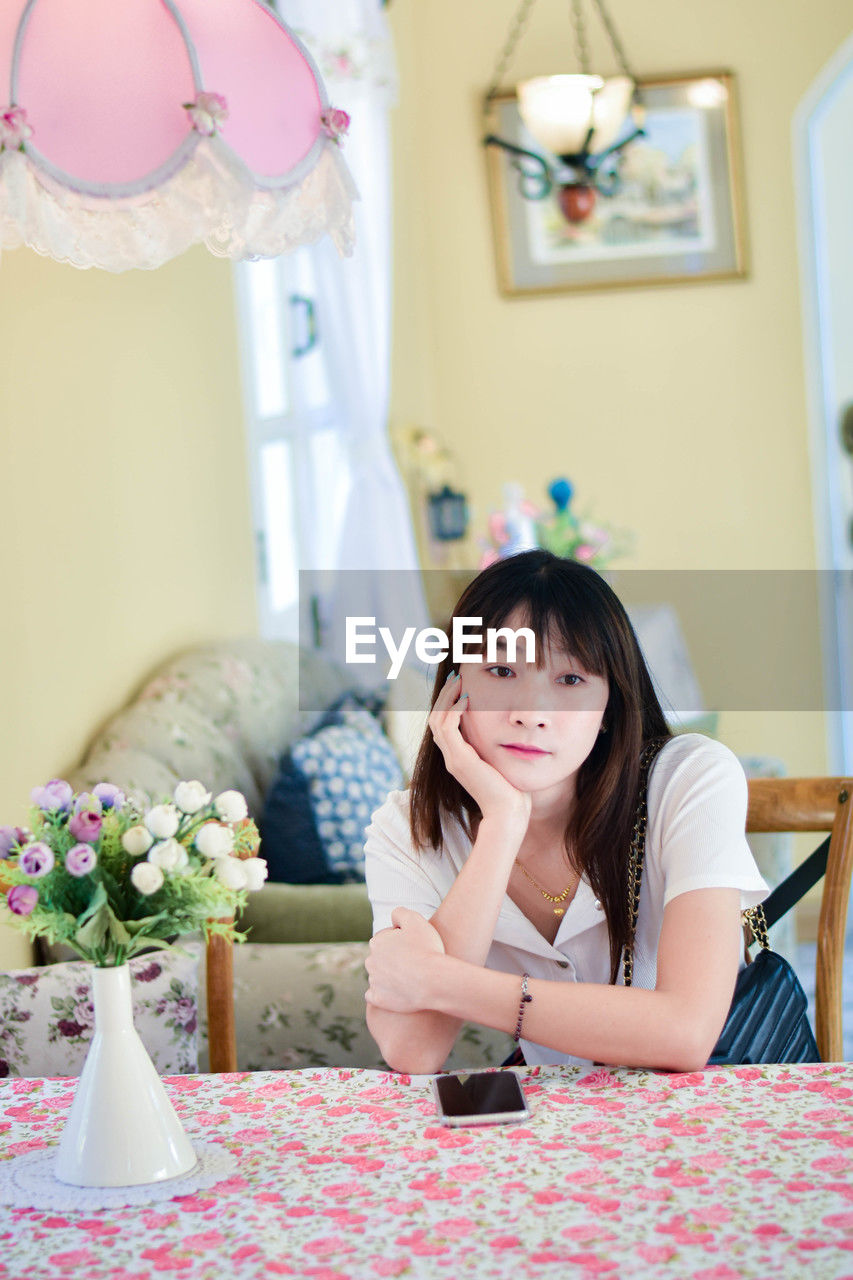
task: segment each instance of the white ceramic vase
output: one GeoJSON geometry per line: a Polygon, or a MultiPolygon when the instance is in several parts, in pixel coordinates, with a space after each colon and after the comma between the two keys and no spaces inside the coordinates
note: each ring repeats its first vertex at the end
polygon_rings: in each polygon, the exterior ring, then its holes
{"type": "Polygon", "coordinates": [[[79,1186],[106,1187],[146,1184],[184,1175],[196,1165],[196,1156],[133,1023],[130,970],[127,965],[92,969],[95,1032],[60,1142],[54,1174],[60,1181],[79,1186]]]}

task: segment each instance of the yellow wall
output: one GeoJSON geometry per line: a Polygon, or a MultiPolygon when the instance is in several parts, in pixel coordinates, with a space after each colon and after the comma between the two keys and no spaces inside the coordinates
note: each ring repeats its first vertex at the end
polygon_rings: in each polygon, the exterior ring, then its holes
{"type": "MultiPolygon", "coordinates": [[[[397,0],[390,8],[401,69],[400,103],[396,113],[394,422],[432,425],[452,444],[480,519],[498,501],[504,480],[519,479],[537,499],[549,477],[565,472],[600,518],[637,530],[637,568],[810,567],[814,564],[790,144],[790,118],[800,97],[848,32],[836,0],[815,3],[667,0],[614,3],[615,17],[640,74],[729,67],[739,78],[753,274],[748,281],[503,301],[496,289],[478,105],[516,0],[397,0]]],[[[0,566],[0,822],[22,821],[31,786],[73,765],[100,722],[129,696],[149,668],[188,643],[254,630],[252,552],[230,266],[197,249],[154,273],[79,272],[18,249],[0,263],[0,456],[3,496],[0,566]]],[[[736,750],[777,752],[793,771],[818,772],[825,766],[820,715],[726,715],[723,735],[736,750]]],[[[542,0],[516,58],[516,75],[560,68],[571,39],[566,5],[542,0]]]]}
{"type": "MultiPolygon", "coordinates": [[[[804,5],[774,1],[614,0],[612,12],[638,75],[729,69],[738,77],[751,266],[748,280],[505,299],[497,291],[480,113],[481,102],[517,0],[440,0],[391,6],[403,84],[397,119],[399,233],[419,256],[398,262],[394,418],[436,428],[455,451],[480,529],[490,508],[499,506],[505,480],[520,480],[531,498],[542,502],[547,481],[563,473],[573,478],[580,507],[637,533],[636,550],[624,567],[641,569],[812,568],[814,556],[790,125],[798,102],[850,29],[836,0],[804,5]]],[[[816,773],[827,767],[822,714],[740,711],[724,715],[721,735],[738,751],[781,755],[791,772],[816,773]]],[[[541,0],[520,43],[509,79],[574,67],[568,6],[541,0]]]]}
{"type": "MultiPolygon", "coordinates": [[[[151,667],[185,645],[256,629],[250,522],[230,265],[198,249],[155,272],[83,272],[18,250],[5,254],[0,265],[0,435],[3,501],[0,546],[0,824],[24,821],[30,788],[74,765],[100,722],[123,703],[151,667]]],[[[9,936],[1,935],[0,965],[24,957],[9,936]]]]}

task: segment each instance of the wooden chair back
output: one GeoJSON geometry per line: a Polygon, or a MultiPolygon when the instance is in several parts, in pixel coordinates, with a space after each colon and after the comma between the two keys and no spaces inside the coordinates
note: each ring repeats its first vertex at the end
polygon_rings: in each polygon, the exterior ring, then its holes
{"type": "Polygon", "coordinates": [[[217,934],[211,934],[206,947],[206,976],[209,1067],[211,1073],[232,1072],[237,1071],[237,1058],[234,1001],[233,943],[228,942],[217,934]]]}
{"type": "Polygon", "coordinates": [[[818,1049],[823,1062],[843,1060],[842,1011],[842,982],[847,911],[853,865],[853,778],[756,778],[748,780],[749,800],[746,828],[747,832],[822,832],[831,834],[826,873],[824,878],[818,927],[815,993],[815,1030],[818,1049]]]}

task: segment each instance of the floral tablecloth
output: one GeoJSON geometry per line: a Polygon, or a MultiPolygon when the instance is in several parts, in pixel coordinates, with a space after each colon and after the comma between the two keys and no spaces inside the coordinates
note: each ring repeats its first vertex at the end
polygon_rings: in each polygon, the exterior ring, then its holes
{"type": "MultiPolygon", "coordinates": [[[[521,1071],[533,1118],[520,1125],[448,1129],[436,1123],[427,1080],[376,1072],[325,1069],[246,1075],[172,1077],[165,1082],[191,1137],[221,1143],[239,1158],[239,1171],[208,1190],[155,1205],[90,1213],[0,1208],[0,1276],[5,1280],[147,1280],[165,1276],[210,1280],[290,1276],[327,1280],[375,1277],[647,1277],[706,1280],[813,1276],[834,1280],[853,1275],[853,1063],[792,1067],[731,1068],[684,1075],[553,1067],[521,1071]]],[[[0,1160],[56,1142],[74,1085],[66,1080],[15,1079],[0,1082],[0,1160]]]]}

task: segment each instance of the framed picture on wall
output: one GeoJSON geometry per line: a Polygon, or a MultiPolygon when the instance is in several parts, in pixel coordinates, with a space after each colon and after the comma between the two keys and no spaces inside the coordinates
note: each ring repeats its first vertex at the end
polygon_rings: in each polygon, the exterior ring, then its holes
{"type": "MultiPolygon", "coordinates": [[[[667,284],[740,277],[747,273],[745,225],[734,77],[725,71],[682,76],[669,76],[639,81],[645,113],[644,134],[624,149],[620,189],[612,196],[597,195],[592,212],[583,221],[571,222],[562,214],[554,189],[543,198],[531,199],[522,196],[523,178],[512,154],[496,146],[486,146],[499,286],[507,297],[577,290],[667,284]]],[[[515,93],[509,90],[486,103],[486,131],[516,146],[542,152],[521,121],[515,93]]]]}

